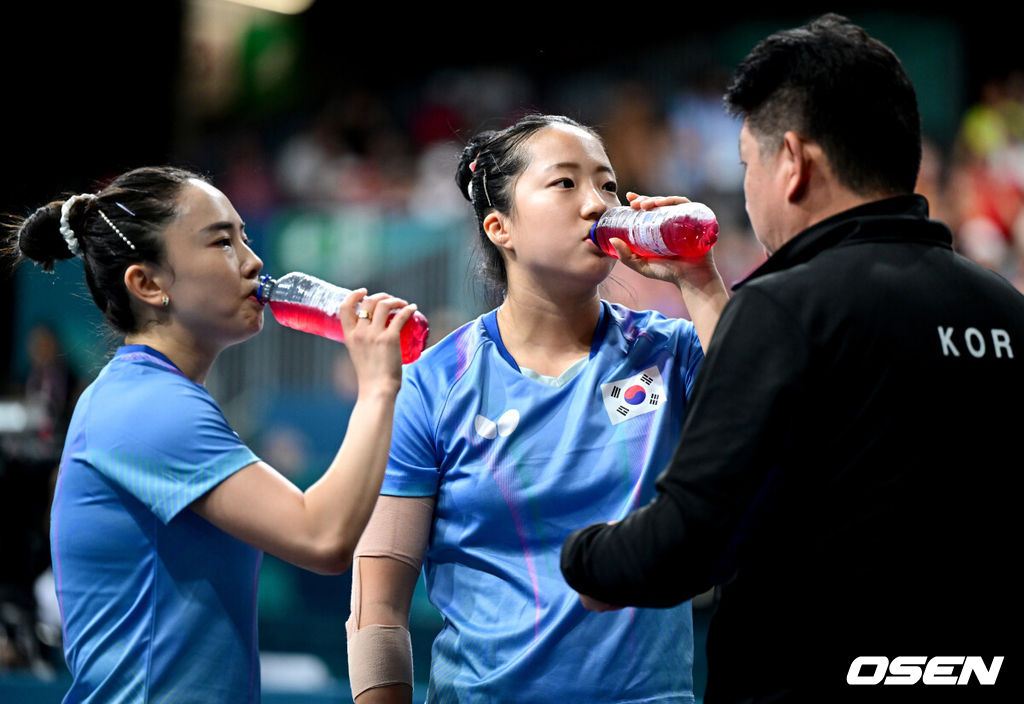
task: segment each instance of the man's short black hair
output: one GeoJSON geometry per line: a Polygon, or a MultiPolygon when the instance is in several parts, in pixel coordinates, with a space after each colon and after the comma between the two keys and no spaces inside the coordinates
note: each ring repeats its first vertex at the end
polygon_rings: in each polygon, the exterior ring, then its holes
{"type": "Polygon", "coordinates": [[[761,149],[778,149],[784,132],[791,130],[821,145],[839,182],[860,195],[911,193],[915,187],[921,159],[920,117],[914,88],[895,52],[846,18],[830,12],[800,27],[775,33],[760,42],[739,65],[723,99],[728,114],[744,118],[761,149]]]}

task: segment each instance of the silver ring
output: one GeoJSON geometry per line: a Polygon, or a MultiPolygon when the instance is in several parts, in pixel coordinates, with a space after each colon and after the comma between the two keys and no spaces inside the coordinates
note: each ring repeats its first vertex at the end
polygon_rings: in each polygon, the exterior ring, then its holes
{"type": "Polygon", "coordinates": [[[357,318],[361,319],[372,320],[372,316],[367,310],[363,309],[359,309],[357,312],[357,318]]]}

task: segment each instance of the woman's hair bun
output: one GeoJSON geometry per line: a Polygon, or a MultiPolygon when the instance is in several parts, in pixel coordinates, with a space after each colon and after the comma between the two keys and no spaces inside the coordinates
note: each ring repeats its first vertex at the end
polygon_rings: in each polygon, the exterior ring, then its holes
{"type": "MultiPolygon", "coordinates": [[[[53,271],[55,261],[69,259],[74,256],[60,231],[61,202],[52,202],[39,208],[23,221],[17,233],[17,245],[20,255],[41,265],[44,271],[53,271]]],[[[72,210],[71,219],[73,225],[77,219],[75,215],[81,215],[80,207],[72,210]]]]}

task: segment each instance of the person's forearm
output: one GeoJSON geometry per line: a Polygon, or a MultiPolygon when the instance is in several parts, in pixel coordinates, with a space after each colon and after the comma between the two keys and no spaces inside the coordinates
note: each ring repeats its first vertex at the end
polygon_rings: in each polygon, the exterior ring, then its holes
{"type": "Polygon", "coordinates": [[[372,386],[361,390],[342,445],[327,471],[314,485],[304,492],[265,462],[257,461],[233,473],[191,504],[190,508],[214,525],[229,534],[283,560],[318,573],[335,574],[349,569],[356,544],[374,507],[382,483],[390,445],[397,383],[389,386],[372,386]]]}
{"type": "Polygon", "coordinates": [[[578,592],[612,605],[661,608],[674,606],[704,591],[710,586],[706,559],[688,550],[687,534],[675,503],[666,497],[661,496],[653,502],[615,525],[597,524],[576,531],[569,536],[562,548],[561,569],[567,583],[578,592]]]}
{"type": "Polygon", "coordinates": [[[690,272],[687,277],[677,282],[683,301],[695,327],[703,349],[706,352],[722,311],[729,299],[728,291],[717,269],[713,267],[699,272],[690,272]]]}
{"type": "Polygon", "coordinates": [[[381,496],[356,551],[352,573],[351,605],[346,627],[350,687],[358,703],[399,702],[409,704],[413,679],[413,659],[408,624],[411,601],[418,579],[433,511],[433,499],[381,496]]]}

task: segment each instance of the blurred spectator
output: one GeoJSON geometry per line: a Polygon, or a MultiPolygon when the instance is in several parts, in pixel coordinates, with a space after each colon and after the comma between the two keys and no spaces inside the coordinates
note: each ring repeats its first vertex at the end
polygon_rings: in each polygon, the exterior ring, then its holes
{"type": "Polygon", "coordinates": [[[282,190],[295,203],[308,205],[353,204],[377,203],[394,188],[387,178],[397,178],[402,189],[405,175],[410,172],[408,151],[404,139],[397,130],[380,97],[365,91],[352,91],[332,100],[312,117],[309,125],[286,140],[278,155],[276,169],[282,190]]]}
{"type": "Polygon", "coordinates": [[[347,407],[355,403],[358,391],[357,379],[350,355],[345,347],[339,346],[334,357],[332,379],[332,389],[339,402],[347,407]]]}
{"type": "Polygon", "coordinates": [[[260,435],[260,456],[298,486],[307,487],[314,478],[309,446],[310,442],[308,437],[301,429],[281,424],[283,425],[269,425],[260,435]]]}
{"type": "Polygon", "coordinates": [[[952,199],[950,190],[947,183],[948,179],[946,160],[941,148],[934,140],[924,136],[922,140],[922,159],[915,192],[925,196],[929,204],[930,217],[945,222],[955,230],[958,224],[959,214],[952,199]]]}
{"type": "Polygon", "coordinates": [[[461,138],[465,129],[471,133],[483,128],[498,129],[514,122],[521,114],[536,106],[538,86],[520,70],[513,67],[495,67],[480,66],[435,71],[427,80],[415,98],[418,104],[413,110],[414,114],[426,110],[427,114],[420,114],[415,121],[420,148],[426,145],[422,138],[444,139],[445,126],[433,116],[433,131],[427,131],[428,115],[439,110],[446,114],[445,119],[453,120],[452,131],[447,134],[449,138],[461,138]],[[503,116],[499,124],[491,124],[496,116],[503,116]]]}
{"type": "Polygon", "coordinates": [[[347,153],[343,140],[333,127],[329,111],[314,115],[309,126],[298,131],[285,141],[277,155],[275,168],[280,185],[286,197],[293,202],[311,204],[330,202],[333,198],[335,184],[347,153]]]}
{"type": "Polygon", "coordinates": [[[600,122],[607,153],[615,166],[617,183],[622,196],[628,190],[647,195],[690,195],[692,183],[677,178],[672,165],[678,155],[673,150],[673,138],[663,113],[647,87],[635,81],[613,86],[606,115],[600,122]]]}
{"type": "Polygon", "coordinates": [[[30,405],[38,404],[44,412],[45,422],[38,431],[42,439],[59,443],[67,427],[77,396],[77,377],[67,364],[56,335],[48,325],[40,323],[29,332],[27,343],[29,370],[25,385],[25,399],[30,405]]]}
{"type": "Polygon", "coordinates": [[[984,82],[979,100],[964,112],[959,132],[961,146],[969,156],[983,161],[1013,145],[1024,140],[1024,70],[1016,69],[1001,77],[991,77],[984,82]]]}
{"type": "Polygon", "coordinates": [[[468,216],[469,210],[467,202],[461,194],[451,176],[463,147],[452,140],[433,142],[422,150],[415,166],[415,181],[409,193],[409,214],[417,218],[446,220],[468,216]]]}
{"type": "Polygon", "coordinates": [[[388,123],[367,129],[362,152],[357,162],[349,162],[353,168],[343,170],[338,184],[337,201],[341,203],[372,205],[379,207],[382,212],[403,215],[406,211],[410,193],[415,184],[415,161],[408,138],[394,125],[388,123]]]}
{"type": "Polygon", "coordinates": [[[726,85],[726,79],[720,70],[709,70],[694,79],[693,85],[673,96],[669,105],[668,118],[673,137],[673,149],[671,161],[674,169],[673,178],[676,183],[682,184],[689,193],[741,193],[743,173],[738,154],[739,122],[725,114],[720,101],[726,85]]]}
{"type": "Polygon", "coordinates": [[[39,588],[49,571],[49,512],[60,449],[78,390],[76,377],[65,362],[57,337],[48,325],[40,324],[32,328],[27,338],[29,369],[21,399],[4,404],[12,409],[22,408],[23,423],[5,423],[0,430],[0,593],[0,670],[25,670],[45,678],[52,678],[59,656],[60,632],[52,627],[52,617],[44,620],[41,614],[51,614],[55,594],[39,588]]]}
{"type": "Polygon", "coordinates": [[[958,132],[954,158],[955,162],[950,192],[956,195],[957,222],[955,231],[956,246],[966,256],[1008,277],[1024,290],[1024,72],[1013,71],[1004,77],[993,77],[985,82],[979,101],[965,112],[958,132]]]}
{"type": "Polygon", "coordinates": [[[269,150],[265,148],[258,133],[254,130],[240,130],[228,137],[222,169],[224,174],[220,178],[224,192],[247,221],[265,218],[280,207],[282,199],[269,150]]]}

